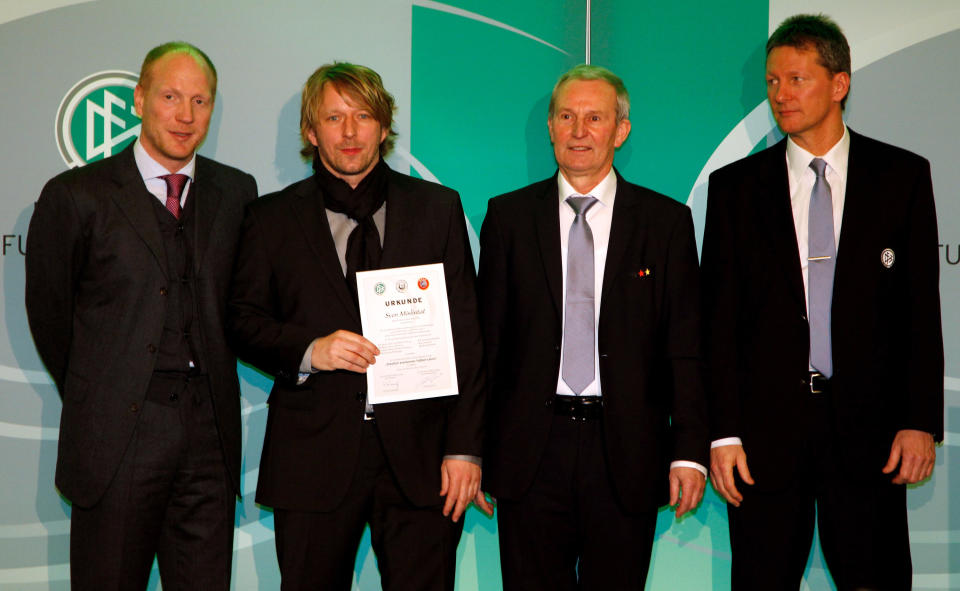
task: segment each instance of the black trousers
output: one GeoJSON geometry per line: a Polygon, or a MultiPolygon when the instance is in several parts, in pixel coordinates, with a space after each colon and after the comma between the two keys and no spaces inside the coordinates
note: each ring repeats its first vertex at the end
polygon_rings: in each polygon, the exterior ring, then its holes
{"type": "Polygon", "coordinates": [[[386,461],[374,421],[364,421],[359,462],[346,498],[338,508],[329,512],[307,512],[276,508],[274,512],[277,554],[282,577],[281,590],[286,591],[349,591],[352,585],[357,549],[366,525],[370,524],[372,544],[380,572],[382,587],[385,591],[413,591],[420,590],[453,591],[455,581],[456,552],[463,526],[463,518],[457,524],[442,514],[441,496],[436,506],[418,507],[411,504],[402,493],[386,461]]]}
{"type": "Polygon", "coordinates": [[[220,444],[208,386],[206,378],[166,377],[158,375],[152,382],[131,442],[107,491],[97,505],[89,508],[73,506],[71,517],[71,588],[80,591],[138,590],[146,588],[153,562],[156,555],[164,591],[196,591],[229,590],[236,497],[229,479],[220,444]]]}
{"type": "Polygon", "coordinates": [[[520,499],[498,499],[500,556],[504,591],[588,591],[643,590],[648,571],[657,515],[656,508],[627,514],[616,498],[608,470],[604,449],[601,420],[578,421],[566,417],[554,416],[547,447],[531,488],[520,499]]]}
{"type": "Polygon", "coordinates": [[[911,589],[912,574],[907,521],[906,486],[890,484],[891,476],[882,475],[878,466],[875,478],[851,478],[849,468],[838,463],[836,451],[836,430],[827,394],[811,395],[805,419],[809,435],[799,475],[789,487],[781,490],[756,490],[737,479],[737,485],[744,497],[740,507],[728,506],[732,560],[732,591],[797,591],[811,550],[815,520],[818,526],[822,550],[838,591],[902,591],[911,589]]]}

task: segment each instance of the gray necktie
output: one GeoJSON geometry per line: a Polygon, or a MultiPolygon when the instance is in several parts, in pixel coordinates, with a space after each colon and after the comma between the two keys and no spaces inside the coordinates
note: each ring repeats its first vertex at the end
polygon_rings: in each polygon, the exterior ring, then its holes
{"type": "Polygon", "coordinates": [[[563,381],[578,395],[594,380],[595,296],[594,254],[592,232],[585,218],[587,211],[598,201],[593,197],[570,196],[566,200],[576,215],[569,232],[567,255],[567,269],[563,339],[563,364],[561,372],[563,381]]]}
{"type": "Polygon", "coordinates": [[[811,161],[810,166],[817,174],[811,195],[809,214],[808,241],[808,268],[810,351],[810,360],[812,367],[828,378],[832,375],[831,311],[836,253],[831,189],[825,177],[826,162],[822,159],[816,158],[811,161]]]}

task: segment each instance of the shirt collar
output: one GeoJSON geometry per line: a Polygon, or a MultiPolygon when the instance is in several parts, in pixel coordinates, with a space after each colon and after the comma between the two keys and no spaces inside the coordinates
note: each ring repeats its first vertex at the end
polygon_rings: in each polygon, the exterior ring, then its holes
{"type": "Polygon", "coordinates": [[[617,186],[617,178],[612,166],[607,175],[592,189],[586,193],[581,193],[574,189],[564,176],[562,171],[557,173],[558,185],[558,197],[561,204],[570,196],[588,195],[594,197],[606,207],[612,206],[615,198],[617,186]]]}
{"type": "MultiPolygon", "coordinates": [[[[819,157],[826,161],[829,168],[839,175],[844,180],[846,176],[850,143],[850,135],[844,123],[844,131],[842,136],[826,154],[819,157]]],[[[812,171],[809,167],[810,163],[816,156],[797,145],[788,135],[786,150],[786,156],[789,170],[795,179],[800,179],[808,171],[812,171]]]]}
{"type": "MultiPolygon", "coordinates": [[[[166,168],[149,155],[138,137],[133,148],[135,161],[138,169],[144,181],[160,177],[171,173],[166,168]]],[[[191,181],[194,179],[195,168],[196,164],[196,153],[194,153],[191,159],[185,166],[174,173],[187,175],[191,181]]]]}

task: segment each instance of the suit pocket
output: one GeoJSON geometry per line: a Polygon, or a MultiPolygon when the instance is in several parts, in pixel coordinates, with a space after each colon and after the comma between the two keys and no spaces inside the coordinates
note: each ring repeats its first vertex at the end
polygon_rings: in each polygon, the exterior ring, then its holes
{"type": "Polygon", "coordinates": [[[626,292],[632,296],[639,294],[643,294],[652,293],[656,284],[656,276],[652,267],[640,267],[642,268],[633,269],[621,275],[622,287],[626,292]]]}
{"type": "Polygon", "coordinates": [[[300,386],[288,387],[279,388],[275,385],[268,398],[267,403],[271,406],[278,406],[293,409],[312,409],[318,406],[323,398],[323,394],[315,391],[313,387],[305,384],[300,386]]]}

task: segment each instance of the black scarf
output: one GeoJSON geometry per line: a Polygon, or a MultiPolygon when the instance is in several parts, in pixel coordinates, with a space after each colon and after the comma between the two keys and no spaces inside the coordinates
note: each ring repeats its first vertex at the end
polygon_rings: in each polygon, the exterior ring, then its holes
{"type": "Polygon", "coordinates": [[[346,251],[346,282],[356,303],[357,296],[356,271],[379,269],[382,252],[380,237],[372,216],[386,202],[389,166],[381,159],[356,187],[352,189],[347,182],[335,176],[315,156],[313,165],[316,181],[323,193],[325,208],[346,215],[358,223],[349,236],[346,251]]]}

